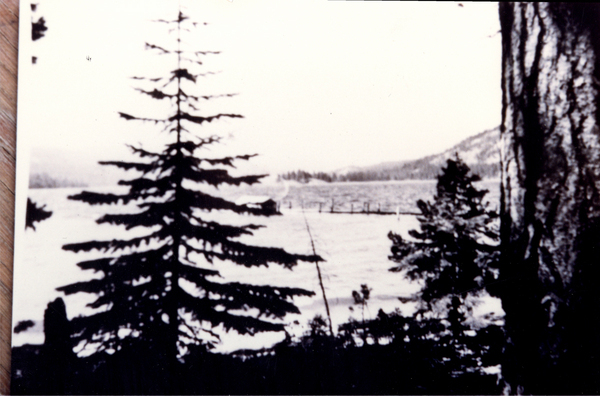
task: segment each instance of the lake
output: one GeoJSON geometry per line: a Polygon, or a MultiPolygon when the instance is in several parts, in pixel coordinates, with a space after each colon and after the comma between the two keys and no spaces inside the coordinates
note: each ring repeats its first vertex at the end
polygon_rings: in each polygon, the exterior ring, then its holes
{"type": "MultiPolygon", "coordinates": [[[[317,253],[326,260],[321,266],[327,297],[330,305],[334,329],[350,317],[361,319],[360,310],[349,310],[353,305],[352,290],[359,290],[361,284],[367,284],[372,290],[365,317],[375,317],[379,309],[390,311],[397,308],[408,314],[414,310],[414,304],[400,302],[397,297],[408,297],[419,291],[419,285],[406,281],[400,274],[387,271],[394,264],[388,259],[391,243],[387,236],[390,231],[403,234],[418,226],[417,217],[409,215],[328,214],[332,201],[336,210],[362,209],[368,202],[371,210],[415,212],[417,199],[431,200],[435,190],[435,181],[401,181],[389,182],[267,185],[248,188],[220,188],[217,193],[234,200],[243,195],[268,195],[278,199],[283,216],[260,218],[215,211],[205,217],[231,224],[245,224],[249,222],[266,225],[251,236],[243,236],[240,241],[256,245],[282,247],[292,253],[311,254],[312,250],[307,225],[310,229],[317,253]]],[[[13,336],[13,346],[43,342],[43,316],[47,303],[58,297],[65,298],[69,318],[91,312],[85,305],[93,300],[95,296],[77,295],[65,297],[54,289],[63,285],[99,276],[89,271],[82,271],[76,266],[78,262],[98,257],[98,253],[75,254],[61,249],[64,244],[99,239],[127,238],[144,234],[146,230],[125,231],[120,227],[96,224],[95,220],[107,212],[120,213],[135,210],[135,206],[92,206],[67,199],[68,195],[80,192],[82,188],[32,189],[28,195],[39,204],[44,204],[54,213],[48,220],[36,224],[37,231],[26,230],[24,246],[20,246],[22,259],[14,265],[13,323],[23,320],[34,320],[33,328],[13,336]]],[[[225,280],[259,284],[300,287],[314,291],[317,295],[294,300],[301,311],[301,315],[290,315],[285,319],[291,334],[298,335],[305,331],[307,321],[317,314],[326,315],[314,263],[301,263],[290,271],[277,266],[248,269],[226,262],[219,262],[218,267],[225,280]]],[[[258,348],[283,338],[283,334],[246,337],[228,334],[218,351],[229,351],[241,348],[258,348]]],[[[480,186],[489,190],[489,205],[497,205],[499,181],[481,181],[480,186]]],[[[480,317],[489,312],[502,313],[498,300],[489,299],[477,309],[480,317]]],[[[108,192],[126,192],[124,188],[112,186],[87,189],[108,192]]]]}
{"type": "MultiPolygon", "coordinates": [[[[334,211],[350,212],[352,210],[359,212],[365,210],[367,203],[371,212],[381,211],[390,212],[417,212],[416,202],[420,199],[431,200],[436,191],[436,180],[405,180],[403,181],[346,182],[327,183],[318,181],[314,183],[304,184],[296,182],[288,182],[264,185],[260,184],[244,189],[224,187],[220,189],[222,195],[237,198],[242,195],[265,195],[273,197],[280,203],[282,208],[290,208],[300,207],[306,209],[318,210],[320,205],[323,211],[330,211],[333,203],[334,211]]],[[[476,183],[478,187],[489,191],[486,197],[487,201],[494,207],[498,208],[500,183],[497,178],[476,183]]]]}

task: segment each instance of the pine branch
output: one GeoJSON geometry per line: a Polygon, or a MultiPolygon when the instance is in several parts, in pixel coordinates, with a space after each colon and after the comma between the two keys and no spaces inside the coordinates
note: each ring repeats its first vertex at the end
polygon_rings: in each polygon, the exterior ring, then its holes
{"type": "Polygon", "coordinates": [[[163,123],[173,121],[172,119],[159,119],[143,118],[135,117],[125,113],[119,112],[119,115],[123,118],[129,121],[130,120],[138,120],[143,121],[154,122],[155,124],[159,123],[163,123]]]}
{"type": "Polygon", "coordinates": [[[220,74],[222,72],[220,71],[214,72],[210,71],[208,72],[195,74],[197,75],[194,76],[199,77],[204,77],[212,75],[220,74]]]}
{"type": "Polygon", "coordinates": [[[176,95],[168,94],[165,93],[156,89],[152,91],[142,90],[144,89],[139,88],[135,88],[137,91],[147,95],[155,99],[156,99],[160,100],[166,98],[172,98],[176,97],[176,95]]]}
{"type": "MultiPolygon", "coordinates": [[[[194,74],[193,77],[197,79],[199,77],[205,77],[219,74],[223,71],[209,71],[207,72],[194,74]]],[[[162,88],[164,88],[176,81],[176,78],[170,78],[166,83],[162,85],[162,88]]],[[[196,63],[202,65],[202,63],[197,61],[191,61],[192,63],[196,63]]]]}
{"type": "Polygon", "coordinates": [[[81,269],[86,270],[91,269],[95,272],[106,272],[106,269],[110,266],[114,259],[111,257],[107,257],[109,258],[104,258],[86,261],[80,262],[77,264],[81,269]]]}
{"type": "Polygon", "coordinates": [[[194,54],[199,55],[206,55],[215,54],[219,54],[222,52],[220,51],[195,51],[194,54]]]}
{"type": "Polygon", "coordinates": [[[131,79],[140,80],[146,80],[154,82],[158,82],[162,80],[164,78],[151,78],[136,76],[132,76],[134,77],[130,77],[131,79]]]}
{"type": "Polygon", "coordinates": [[[153,203],[155,202],[141,204],[138,206],[146,208],[144,211],[130,214],[107,214],[95,221],[100,224],[124,225],[127,231],[128,230],[138,227],[144,227],[148,228],[159,225],[164,226],[168,226],[167,218],[173,219],[175,211],[177,210],[173,201],[169,201],[164,203],[153,203]]]}
{"type": "Polygon", "coordinates": [[[163,54],[168,54],[172,52],[170,51],[169,51],[159,46],[153,44],[147,43],[145,43],[145,48],[148,49],[156,49],[162,52],[160,53],[163,54]]]}
{"type": "Polygon", "coordinates": [[[91,269],[95,272],[102,272],[106,274],[112,271],[116,271],[120,267],[125,267],[130,268],[131,264],[137,264],[152,263],[158,259],[167,256],[171,249],[170,244],[166,244],[161,247],[151,250],[140,252],[135,252],[114,257],[108,257],[80,262],[77,264],[81,269],[86,270],[91,269]]]}
{"type": "Polygon", "coordinates": [[[218,98],[233,97],[238,95],[240,94],[234,93],[232,94],[226,94],[210,95],[200,96],[186,95],[186,97],[192,99],[196,101],[205,100],[209,100],[218,98]]]}
{"type": "Polygon", "coordinates": [[[202,268],[195,265],[191,265],[179,262],[179,270],[183,273],[193,274],[193,276],[197,278],[216,277],[220,277],[219,271],[211,269],[202,268]]]}
{"type": "Polygon", "coordinates": [[[204,241],[217,241],[226,240],[239,237],[243,235],[253,235],[253,231],[265,227],[261,225],[250,224],[241,226],[235,226],[225,225],[215,222],[207,222],[195,217],[191,217],[200,224],[195,225],[190,222],[186,222],[181,229],[182,235],[191,238],[204,241]]]}
{"type": "Polygon", "coordinates": [[[244,205],[239,205],[221,198],[212,196],[199,191],[187,190],[183,190],[179,198],[181,203],[186,207],[193,208],[205,211],[220,210],[229,210],[241,214],[245,213],[257,215],[268,216],[274,215],[272,212],[261,208],[255,208],[244,205]]]}
{"type": "Polygon", "coordinates": [[[81,193],[69,196],[68,199],[73,200],[81,201],[91,205],[109,205],[121,203],[125,205],[131,202],[146,198],[160,196],[155,193],[133,192],[123,195],[118,195],[110,193],[100,193],[84,191],[81,193]]]}
{"type": "Polygon", "coordinates": [[[63,245],[62,249],[67,251],[80,252],[80,251],[87,252],[95,250],[100,251],[117,251],[129,248],[137,248],[145,244],[149,244],[153,239],[163,240],[168,237],[163,230],[160,230],[148,235],[128,240],[95,241],[69,244],[63,245]]]}
{"type": "Polygon", "coordinates": [[[253,246],[248,245],[238,242],[228,240],[219,244],[221,250],[221,254],[228,260],[240,265],[244,265],[245,267],[266,266],[270,263],[274,263],[282,265],[288,269],[292,269],[299,261],[312,262],[316,260],[323,261],[321,256],[292,254],[287,252],[281,248],[253,246]]]}
{"type": "Polygon", "coordinates": [[[203,299],[195,298],[185,293],[181,300],[182,305],[188,310],[193,313],[194,319],[210,322],[213,327],[221,325],[227,331],[233,330],[242,335],[248,334],[253,335],[259,332],[270,331],[282,331],[285,325],[278,323],[273,323],[247,316],[240,316],[229,313],[225,311],[217,311],[213,309],[206,309],[211,307],[208,299],[203,299]]]}
{"type": "Polygon", "coordinates": [[[161,197],[165,195],[170,191],[173,184],[174,177],[171,174],[157,179],[153,179],[142,177],[131,180],[121,180],[118,184],[122,186],[129,186],[130,190],[129,195],[136,196],[149,191],[155,191],[152,193],[148,193],[148,196],[157,197],[161,197]]]}
{"type": "Polygon", "coordinates": [[[190,74],[188,70],[186,69],[177,69],[171,72],[172,76],[170,80],[171,81],[178,79],[176,80],[186,79],[190,81],[195,83],[196,81],[196,76],[190,74]]]}
{"type": "Polygon", "coordinates": [[[167,21],[169,20],[158,19],[160,20],[154,20],[151,22],[164,23],[168,24],[175,23],[179,23],[179,21],[177,20],[167,21]]]}
{"type": "MultiPolygon", "coordinates": [[[[257,154],[252,154],[254,155],[241,155],[233,157],[226,157],[218,159],[201,159],[201,161],[204,161],[212,165],[219,165],[217,164],[229,166],[235,168],[233,164],[234,159],[235,160],[244,160],[246,161],[253,157],[257,156],[257,154]]],[[[258,177],[265,177],[268,175],[262,175],[258,177]]]]}
{"type": "Polygon", "coordinates": [[[177,121],[186,120],[192,122],[196,124],[202,124],[205,122],[211,122],[214,120],[219,119],[223,117],[232,118],[245,118],[241,115],[235,114],[219,114],[212,116],[202,117],[198,116],[194,116],[188,113],[181,112],[169,118],[168,121],[177,121]]]}
{"type": "Polygon", "coordinates": [[[199,148],[206,145],[210,145],[211,144],[220,142],[222,139],[221,137],[213,135],[207,138],[198,138],[199,142],[197,147],[199,148]]]}
{"type": "Polygon", "coordinates": [[[211,294],[211,299],[204,303],[208,305],[213,309],[221,306],[225,311],[236,310],[241,310],[258,309],[259,313],[258,318],[262,316],[282,319],[287,313],[301,313],[298,309],[291,301],[292,297],[303,296],[312,296],[316,293],[297,288],[263,286],[233,282],[231,283],[222,283],[212,282],[202,277],[198,277],[192,272],[182,272],[182,276],[187,280],[195,284],[199,289],[207,291],[211,294]]]}
{"type": "Polygon", "coordinates": [[[197,170],[188,168],[182,174],[182,178],[199,183],[204,183],[209,185],[216,186],[223,184],[234,185],[238,186],[242,184],[252,185],[258,183],[260,180],[269,175],[256,175],[237,177],[230,176],[226,170],[220,169],[213,169],[209,170],[205,169],[201,170],[197,170]]]}

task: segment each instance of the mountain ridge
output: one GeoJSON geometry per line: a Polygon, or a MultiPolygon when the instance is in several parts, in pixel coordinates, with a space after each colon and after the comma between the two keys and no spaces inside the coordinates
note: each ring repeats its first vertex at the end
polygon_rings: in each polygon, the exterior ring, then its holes
{"type": "Polygon", "coordinates": [[[458,155],[464,162],[468,164],[472,171],[484,178],[498,177],[500,169],[499,164],[500,160],[499,143],[499,127],[494,127],[467,138],[448,149],[440,153],[430,155],[414,160],[388,161],[373,165],[362,167],[348,167],[332,172],[306,172],[301,170],[280,174],[279,178],[286,180],[296,180],[302,182],[307,182],[311,179],[316,179],[328,181],[364,181],[387,180],[408,180],[435,179],[448,159],[458,155]]]}
{"type": "MultiPolygon", "coordinates": [[[[313,180],[322,180],[326,182],[341,181],[409,180],[435,179],[448,159],[457,153],[471,168],[473,172],[484,178],[498,177],[499,171],[499,127],[489,129],[467,138],[443,152],[430,155],[414,160],[389,161],[364,167],[350,166],[331,172],[306,172],[301,170],[279,174],[277,179],[292,180],[304,183],[313,180]]],[[[46,151],[38,149],[32,152],[30,167],[30,188],[47,188],[81,186],[114,185],[125,176],[125,172],[100,166],[94,159],[74,150],[60,150],[46,151]]]]}

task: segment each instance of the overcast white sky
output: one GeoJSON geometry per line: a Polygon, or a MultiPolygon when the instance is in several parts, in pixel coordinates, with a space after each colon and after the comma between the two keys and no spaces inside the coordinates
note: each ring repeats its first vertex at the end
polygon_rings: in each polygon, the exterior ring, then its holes
{"type": "MultiPolygon", "coordinates": [[[[229,154],[260,153],[260,157],[253,160],[254,170],[276,173],[300,168],[315,171],[415,158],[445,150],[462,139],[500,124],[501,98],[500,84],[501,56],[497,3],[439,3],[248,0],[182,1],[185,11],[193,20],[210,23],[184,39],[192,50],[222,50],[220,55],[205,58],[205,70],[223,71],[216,76],[200,80],[196,94],[240,93],[236,98],[213,100],[205,110],[245,115],[243,120],[228,120],[197,130],[198,134],[217,133],[229,137],[219,150],[229,154]]],[[[63,0],[56,2],[40,0],[38,10],[32,15],[27,2],[22,2],[20,44],[18,144],[45,148],[65,156],[75,153],[89,161],[119,158],[126,153],[124,143],[139,143],[150,146],[164,137],[159,128],[118,118],[118,111],[141,116],[166,117],[169,107],[135,92],[133,76],[163,77],[175,66],[165,63],[166,57],[144,50],[145,41],[167,46],[175,42],[162,25],[150,22],[154,19],[177,17],[177,1],[97,1],[63,0]],[[44,17],[48,30],[44,39],[30,42],[30,18],[44,17]],[[38,56],[37,65],[31,65],[31,56],[38,56]]]]}

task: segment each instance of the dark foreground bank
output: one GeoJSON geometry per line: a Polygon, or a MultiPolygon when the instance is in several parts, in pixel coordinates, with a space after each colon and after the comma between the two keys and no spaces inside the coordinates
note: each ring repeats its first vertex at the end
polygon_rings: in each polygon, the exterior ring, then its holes
{"type": "MultiPolygon", "coordinates": [[[[112,355],[100,353],[83,359],[44,345],[25,345],[13,349],[12,394],[500,394],[501,386],[498,376],[487,374],[482,368],[497,365],[502,349],[503,333],[501,327],[491,326],[463,339],[460,345],[453,343],[440,322],[408,323],[404,330],[391,334],[385,328],[398,317],[380,315],[377,320],[370,323],[355,323],[342,330],[336,338],[328,336],[322,328],[314,327],[310,334],[295,342],[288,340],[268,350],[256,351],[239,351],[228,355],[211,353],[199,347],[190,349],[189,354],[173,365],[160,358],[161,354],[149,346],[133,345],[112,355]]],[[[388,327],[398,329],[397,322],[388,327]]]]}

